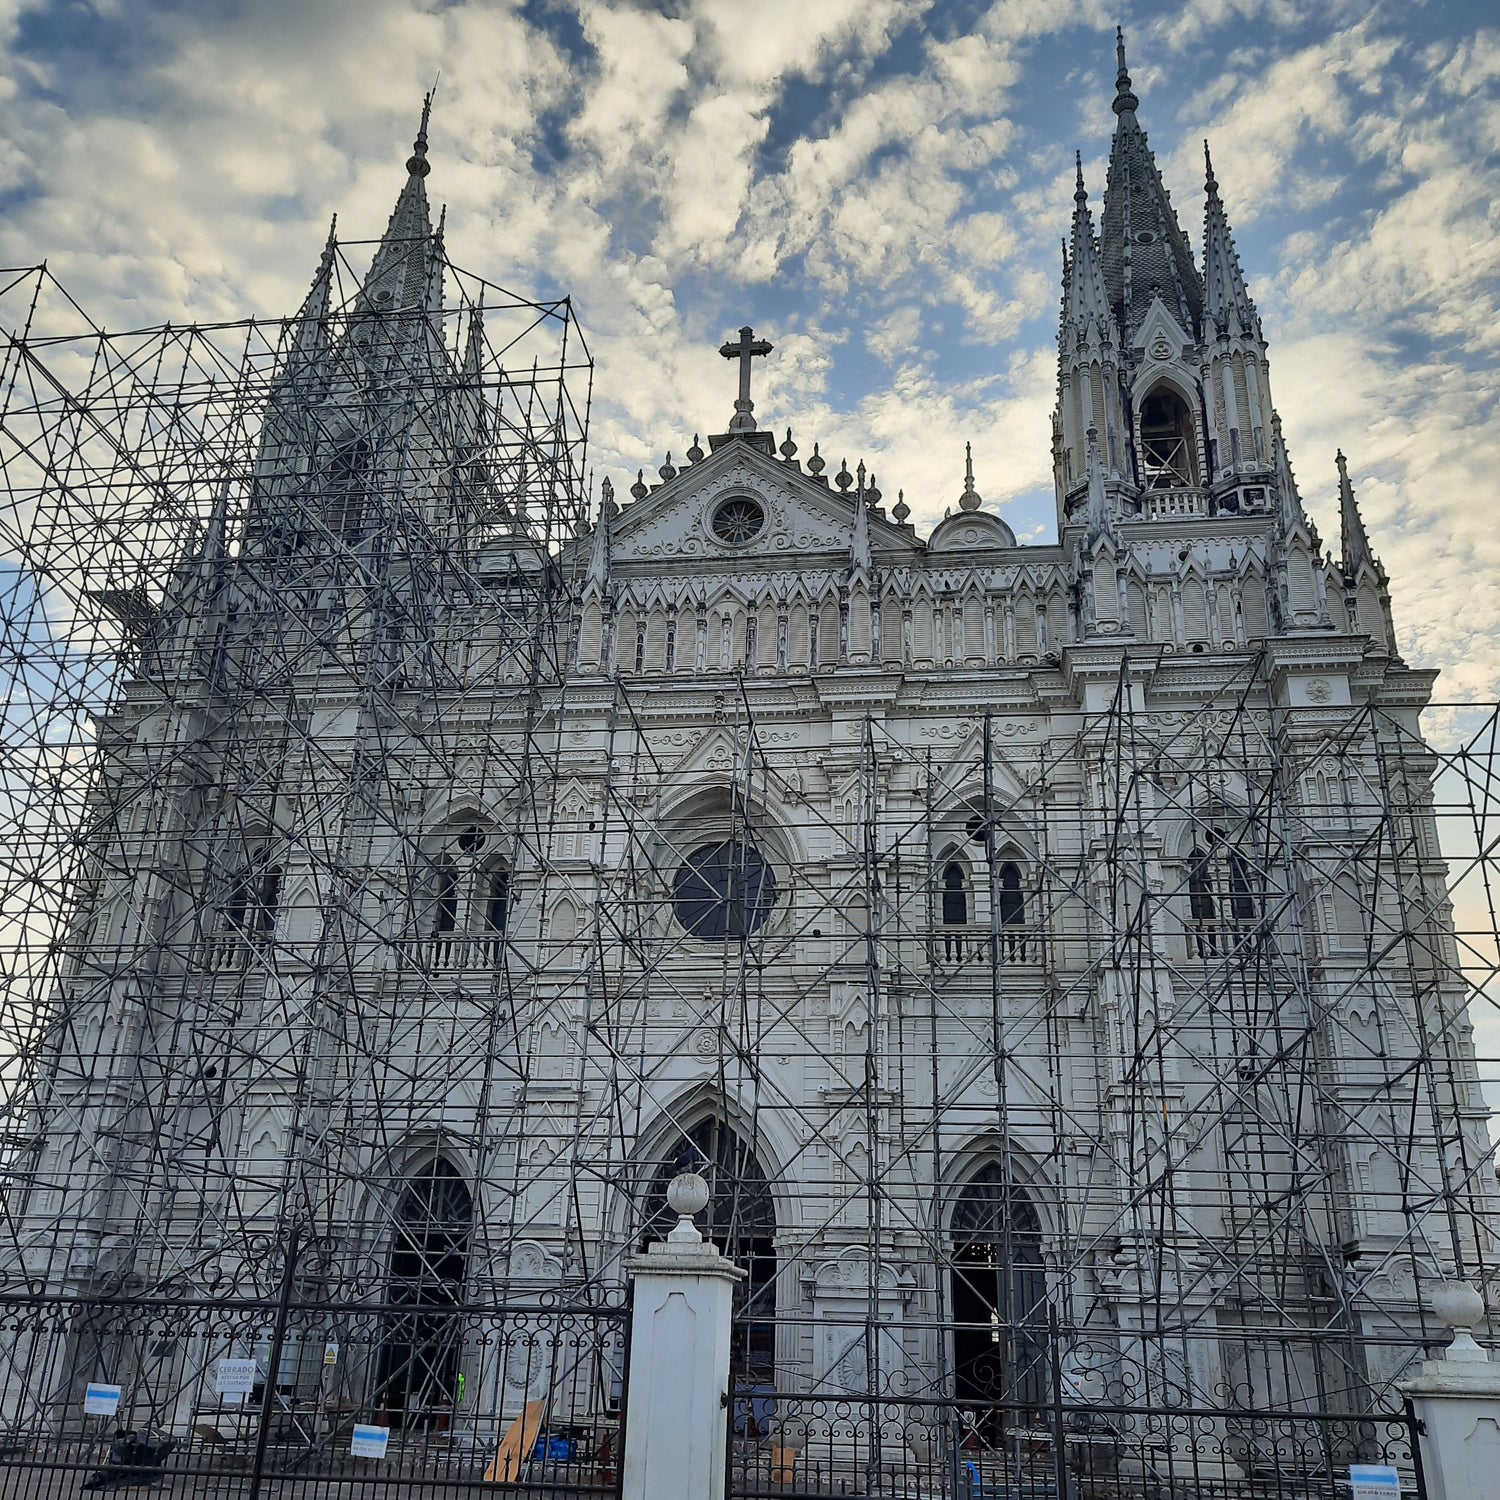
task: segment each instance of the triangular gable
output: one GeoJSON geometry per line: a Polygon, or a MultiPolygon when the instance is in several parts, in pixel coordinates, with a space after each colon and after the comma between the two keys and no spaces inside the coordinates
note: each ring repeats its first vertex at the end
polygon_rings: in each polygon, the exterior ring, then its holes
{"type": "MultiPolygon", "coordinates": [[[[745,442],[729,442],[622,510],[612,523],[612,564],[617,568],[636,562],[681,557],[759,565],[769,557],[792,558],[821,553],[848,554],[853,528],[854,498],[822,484],[786,463],[772,458],[745,442]],[[711,518],[721,501],[739,494],[755,497],[765,508],[765,526],[751,541],[737,545],[724,543],[711,531],[711,518]]],[[[867,512],[871,545],[878,561],[919,555],[924,547],[898,526],[872,512],[867,512]]]]}

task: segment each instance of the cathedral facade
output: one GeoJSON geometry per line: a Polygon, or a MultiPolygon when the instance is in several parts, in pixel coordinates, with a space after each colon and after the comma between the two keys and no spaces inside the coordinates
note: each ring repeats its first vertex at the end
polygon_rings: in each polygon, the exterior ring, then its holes
{"type": "MultiPolygon", "coordinates": [[[[722,349],[740,391],[725,429],[585,508],[572,455],[523,433],[492,306],[444,301],[454,277],[428,212],[425,125],[385,238],[345,299],[333,243],[262,387],[264,424],[148,618],[101,738],[87,849],[30,1104],[32,1156],[8,1197],[7,1281],[60,1298],[186,1295],[271,1306],[295,1259],[299,1306],[374,1307],[394,1322],[340,1373],[347,1397],[398,1426],[470,1409],[510,1412],[536,1392],[532,1367],[484,1360],[455,1311],[603,1301],[664,1222],[666,1182],[689,1167],[710,1177],[706,1230],[747,1272],[736,1308],[736,1380],[786,1392],[898,1395],[1020,1411],[1049,1400],[1056,1360],[1073,1394],[1147,1406],[1354,1412],[1382,1407],[1422,1349],[1421,1289],[1491,1254],[1487,1141],[1418,722],[1435,676],[1401,660],[1388,589],[1340,455],[1341,558],[1327,558],[1303,507],[1275,410],[1266,341],[1210,165],[1196,258],[1146,142],[1121,46],[1109,173],[1097,224],[1080,170],[1064,267],[1052,443],[1057,539],[1023,546],[968,475],[947,516],[923,535],[869,473],[758,425],[752,382],[772,346],[743,328],[722,349]]],[[[120,1365],[143,1360],[70,1323],[47,1348],[47,1377],[8,1388],[13,1416],[120,1365]]],[[[184,1421],[204,1403],[203,1371],[234,1342],[205,1334],[175,1350],[167,1416],[184,1421]]],[[[615,1399],[610,1373],[569,1375],[574,1409],[615,1399]]],[[[282,1370],[291,1387],[327,1379],[310,1341],[282,1370]]]]}

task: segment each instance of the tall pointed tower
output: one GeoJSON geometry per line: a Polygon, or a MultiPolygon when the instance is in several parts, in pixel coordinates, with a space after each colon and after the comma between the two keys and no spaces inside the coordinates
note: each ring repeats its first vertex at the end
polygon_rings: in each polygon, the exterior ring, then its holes
{"type": "Polygon", "coordinates": [[[1208,165],[1203,267],[1200,273],[1140,122],[1121,35],[1117,38],[1116,125],[1097,242],[1080,165],[1073,228],[1065,260],[1058,416],[1066,456],[1058,477],[1062,521],[1076,520],[1087,499],[1086,433],[1090,425],[1098,431],[1101,463],[1116,511],[1125,517],[1235,513],[1272,508],[1277,480],[1266,347],[1257,310],[1248,292],[1216,179],[1208,165]]]}
{"type": "Polygon", "coordinates": [[[1117,32],[1116,123],[1097,238],[1080,163],[1071,235],[1065,247],[1057,406],[1054,418],[1055,477],[1060,528],[1083,539],[1075,552],[1088,634],[1178,637],[1195,650],[1276,630],[1331,628],[1320,543],[1302,508],[1272,403],[1266,343],[1205,144],[1205,221],[1201,270],[1194,257],[1141,125],[1121,33],[1117,32]],[[1242,555],[1255,578],[1239,568],[1216,616],[1212,573],[1226,570],[1193,545],[1177,559],[1188,567],[1166,598],[1153,595],[1146,562],[1114,557],[1149,540],[1128,523],[1168,522],[1208,541],[1217,534],[1193,525],[1227,516],[1249,522],[1258,542],[1242,555]],[[1183,588],[1196,570],[1190,617],[1183,618],[1183,588]],[[1101,544],[1112,554],[1101,573],[1093,556],[1101,544]],[[1104,521],[1127,528],[1115,537],[1104,521]]]}

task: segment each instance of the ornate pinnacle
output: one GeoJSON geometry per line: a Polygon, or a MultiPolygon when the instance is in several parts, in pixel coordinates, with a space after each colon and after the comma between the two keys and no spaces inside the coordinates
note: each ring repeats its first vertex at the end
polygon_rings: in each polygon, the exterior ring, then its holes
{"type": "Polygon", "coordinates": [[[972,461],[972,445],[966,442],[966,463],[965,488],[959,500],[960,508],[968,513],[977,510],[981,504],[981,497],[974,488],[974,475],[972,461]]]}
{"type": "Polygon", "coordinates": [[[410,174],[421,177],[428,175],[431,169],[426,159],[428,144],[427,134],[433,95],[430,89],[424,96],[424,100],[418,134],[413,143],[413,155],[407,160],[407,169],[410,174]]]}
{"type": "Polygon", "coordinates": [[[1135,111],[1140,102],[1132,90],[1132,82],[1127,68],[1123,28],[1117,25],[1117,91],[1113,106],[1114,112],[1118,115],[1135,111]]]}

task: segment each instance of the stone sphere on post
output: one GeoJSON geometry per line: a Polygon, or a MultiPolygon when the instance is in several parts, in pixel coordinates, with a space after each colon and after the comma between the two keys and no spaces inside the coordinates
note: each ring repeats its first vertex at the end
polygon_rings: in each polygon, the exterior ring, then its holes
{"type": "Polygon", "coordinates": [[[668,1237],[673,1240],[701,1240],[701,1236],[693,1225],[692,1218],[707,1206],[710,1196],[708,1184],[700,1174],[690,1171],[679,1174],[668,1185],[666,1196],[668,1207],[679,1215],[679,1222],[668,1237]]]}
{"type": "Polygon", "coordinates": [[[1462,1362],[1486,1362],[1488,1356],[1473,1338],[1473,1328],[1482,1321],[1486,1310],[1483,1297],[1470,1283],[1459,1281],[1444,1281],[1435,1286],[1429,1294],[1429,1302],[1436,1316],[1454,1330],[1454,1337],[1446,1353],[1446,1359],[1462,1362]]]}

